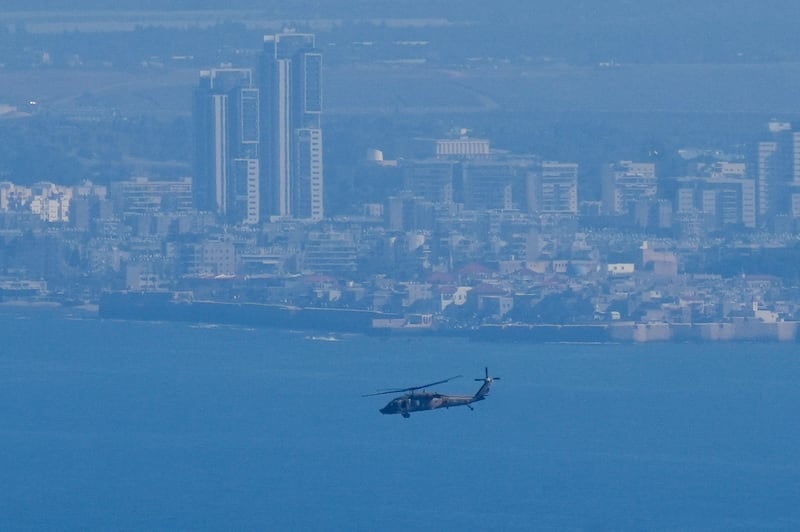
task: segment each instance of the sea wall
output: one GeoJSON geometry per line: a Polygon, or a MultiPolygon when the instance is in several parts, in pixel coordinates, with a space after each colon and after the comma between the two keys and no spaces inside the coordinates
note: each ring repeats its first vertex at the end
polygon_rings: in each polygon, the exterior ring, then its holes
{"type": "Polygon", "coordinates": [[[478,327],[472,331],[471,338],[476,340],[487,341],[497,341],[544,342],[572,341],[577,342],[605,342],[610,341],[609,326],[605,324],[571,325],[527,324],[490,324],[478,327]]]}
{"type": "MultiPolygon", "coordinates": [[[[373,327],[373,321],[388,322],[399,320],[402,316],[366,310],[331,308],[307,308],[251,303],[234,303],[210,301],[181,301],[173,299],[171,293],[108,293],[101,298],[98,313],[100,317],[123,319],[173,321],[243,325],[247,326],[331,332],[388,333],[391,329],[373,327]]],[[[557,324],[487,324],[472,328],[403,327],[397,331],[405,334],[466,336],[479,341],[512,341],[536,343],[551,342],[710,342],[727,341],[792,342],[798,340],[798,322],[766,322],[752,318],[726,322],[704,323],[649,323],[619,322],[563,325],[557,324]]]]}
{"type": "Polygon", "coordinates": [[[629,322],[613,324],[610,328],[610,337],[613,341],[628,342],[689,341],[695,342],[714,341],[772,341],[791,342],[797,340],[798,322],[778,322],[768,323],[753,319],[748,320],[737,320],[732,322],[692,323],[650,323],[646,324],[629,322]]]}
{"type": "Polygon", "coordinates": [[[742,320],[734,322],[702,323],[698,324],[684,323],[673,324],[667,323],[649,323],[619,322],[608,324],[570,325],[539,325],[519,324],[483,325],[473,331],[472,339],[486,341],[553,342],[616,342],[629,343],[664,342],[717,342],[721,341],[792,342],[797,340],[798,322],[767,323],[756,320],[742,320]]]}
{"type": "Polygon", "coordinates": [[[386,315],[373,311],[350,309],[308,308],[252,303],[234,303],[210,301],[175,301],[169,293],[109,293],[101,297],[98,314],[103,318],[126,319],[153,321],[180,321],[198,323],[208,323],[304,330],[316,330],[328,332],[368,332],[372,327],[372,320],[386,315]]]}

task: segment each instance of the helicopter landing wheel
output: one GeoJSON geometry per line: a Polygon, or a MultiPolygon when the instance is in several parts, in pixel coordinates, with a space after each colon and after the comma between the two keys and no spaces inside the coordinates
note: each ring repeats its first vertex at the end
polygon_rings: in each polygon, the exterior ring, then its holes
{"type": "Polygon", "coordinates": [[[402,412],[401,414],[403,418],[410,418],[410,414],[407,412],[402,412]]]}

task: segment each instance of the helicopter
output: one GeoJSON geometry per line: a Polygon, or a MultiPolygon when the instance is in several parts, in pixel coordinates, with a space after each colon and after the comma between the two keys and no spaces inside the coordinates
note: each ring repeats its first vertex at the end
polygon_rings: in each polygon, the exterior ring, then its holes
{"type": "Polygon", "coordinates": [[[490,377],[486,366],[484,378],[477,378],[473,380],[484,383],[474,395],[449,395],[425,391],[425,388],[445,383],[463,376],[459,375],[442,380],[418,386],[397,389],[381,390],[375,393],[361,395],[366,397],[403,392],[409,392],[391,400],[387,405],[379,410],[382,414],[400,414],[405,418],[409,418],[412,412],[424,411],[461,406],[465,406],[473,411],[472,403],[483,400],[488,396],[493,380],[500,380],[500,377],[490,377]]]}

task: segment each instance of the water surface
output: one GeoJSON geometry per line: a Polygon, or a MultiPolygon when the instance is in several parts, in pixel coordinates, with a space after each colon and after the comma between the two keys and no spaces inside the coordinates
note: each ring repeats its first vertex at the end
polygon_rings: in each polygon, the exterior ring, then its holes
{"type": "Polygon", "coordinates": [[[800,481],[798,355],[794,345],[772,344],[537,345],[472,343],[461,339],[383,339],[345,335],[337,342],[310,340],[305,334],[267,330],[70,318],[62,312],[0,308],[0,479],[0,529],[121,529],[426,530],[705,529],[799,528],[800,481]],[[435,388],[440,392],[473,393],[485,364],[500,377],[489,399],[474,407],[413,414],[409,420],[377,413],[390,397],[359,397],[378,388],[415,385],[463,373],[465,377],[435,388]]]}

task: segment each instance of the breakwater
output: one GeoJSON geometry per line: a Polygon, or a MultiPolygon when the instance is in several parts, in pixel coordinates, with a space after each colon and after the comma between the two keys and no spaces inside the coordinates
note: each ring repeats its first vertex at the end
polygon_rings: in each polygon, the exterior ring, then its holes
{"type": "Polygon", "coordinates": [[[409,335],[464,336],[477,341],[502,341],[540,343],[551,342],[615,342],[626,343],[663,342],[793,342],[798,340],[798,322],[788,321],[766,322],[753,318],[740,318],[732,321],[704,323],[652,323],[618,322],[582,324],[486,324],[471,328],[455,327],[403,327],[391,328],[375,327],[376,323],[398,320],[403,321],[403,315],[359,309],[302,307],[283,305],[210,301],[182,301],[174,298],[172,293],[134,293],[121,292],[103,294],[97,312],[102,318],[224,324],[297,330],[393,335],[409,335]]]}
{"type": "Polygon", "coordinates": [[[103,318],[154,321],[177,321],[222,324],[286,329],[309,330],[332,332],[368,332],[372,327],[372,320],[387,315],[383,313],[357,309],[335,309],[264,304],[208,301],[182,301],[173,299],[172,293],[109,293],[103,295],[99,304],[98,315],[103,318]]]}

